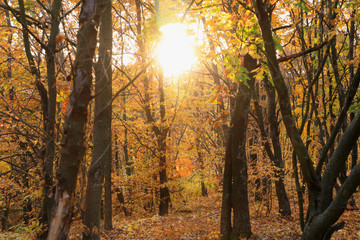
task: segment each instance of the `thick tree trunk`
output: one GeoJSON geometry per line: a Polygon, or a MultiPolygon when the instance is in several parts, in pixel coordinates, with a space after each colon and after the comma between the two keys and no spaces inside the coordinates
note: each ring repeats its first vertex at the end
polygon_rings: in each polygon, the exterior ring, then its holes
{"type": "MultiPolygon", "coordinates": [[[[88,173],[88,181],[85,201],[84,224],[88,230],[84,232],[83,239],[100,239],[101,202],[103,185],[104,181],[105,167],[107,164],[108,178],[111,173],[111,158],[111,108],[112,88],[111,82],[112,80],[111,57],[112,45],[112,25],[111,4],[111,0],[106,0],[100,21],[99,54],[99,58],[95,68],[95,98],[94,121],[93,137],[94,143],[92,161],[88,173]]],[[[111,200],[109,206],[107,206],[105,201],[105,209],[111,208],[111,200]]],[[[111,177],[108,183],[110,182],[110,199],[111,197],[111,177]]],[[[109,196],[107,195],[107,199],[109,202],[109,196]]]]}
{"type": "Polygon", "coordinates": [[[70,99],[65,118],[63,137],[61,144],[61,155],[54,192],[54,205],[48,238],[49,240],[58,239],[67,239],[72,217],[72,200],[75,189],[79,166],[85,154],[84,140],[87,117],[88,113],[87,109],[91,98],[92,74],[93,59],[97,41],[97,30],[99,25],[99,21],[103,6],[103,0],[84,0],[82,6],[79,18],[79,28],[77,38],[77,52],[73,72],[73,88],[70,99]]]}
{"type": "MultiPolygon", "coordinates": [[[[251,234],[251,228],[249,212],[247,183],[248,177],[247,173],[246,144],[246,136],[248,119],[248,115],[250,104],[251,95],[247,86],[240,82],[238,90],[235,100],[235,106],[232,115],[228,138],[226,147],[225,160],[222,207],[221,214],[220,231],[222,239],[237,239],[240,237],[250,238],[251,234]],[[231,214],[232,208],[234,213],[233,222],[231,222],[231,214]]],[[[257,64],[255,60],[248,55],[246,55],[244,59],[244,67],[250,72],[255,69],[257,64]]]]}

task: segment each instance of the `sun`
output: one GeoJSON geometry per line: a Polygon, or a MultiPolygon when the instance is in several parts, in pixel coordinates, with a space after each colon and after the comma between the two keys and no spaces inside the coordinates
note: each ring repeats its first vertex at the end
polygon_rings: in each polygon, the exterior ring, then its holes
{"type": "Polygon", "coordinates": [[[158,60],[162,68],[164,75],[168,77],[174,76],[178,76],[183,73],[190,70],[193,64],[195,64],[197,60],[194,50],[194,41],[187,33],[185,25],[180,23],[172,23],[162,26],[160,29],[162,36],[161,40],[158,46],[158,60]]]}

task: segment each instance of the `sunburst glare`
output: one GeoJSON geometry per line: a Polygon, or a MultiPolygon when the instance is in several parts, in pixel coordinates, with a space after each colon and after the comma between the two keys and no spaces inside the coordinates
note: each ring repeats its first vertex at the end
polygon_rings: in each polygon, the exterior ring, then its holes
{"type": "Polygon", "coordinates": [[[185,25],[180,23],[171,23],[173,24],[168,24],[161,27],[160,30],[162,33],[162,38],[159,44],[158,49],[158,60],[162,68],[164,75],[168,77],[171,76],[177,76],[191,69],[191,66],[196,63],[197,59],[195,55],[194,48],[194,41],[187,33],[185,25]]]}

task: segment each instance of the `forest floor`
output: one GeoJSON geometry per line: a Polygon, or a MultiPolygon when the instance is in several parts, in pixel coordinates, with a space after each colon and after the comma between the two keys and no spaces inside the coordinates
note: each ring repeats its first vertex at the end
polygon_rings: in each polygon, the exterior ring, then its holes
{"type": "MultiPolygon", "coordinates": [[[[192,206],[187,206],[185,210],[173,211],[170,215],[163,217],[155,215],[147,217],[114,217],[114,229],[111,231],[104,231],[102,234],[102,239],[116,240],[114,239],[134,240],[147,239],[145,240],[166,239],[177,239],[181,240],[192,239],[219,239],[220,234],[219,229],[221,202],[221,194],[217,193],[207,197],[199,197],[191,201],[192,206]]],[[[292,201],[291,206],[295,214],[289,217],[281,217],[277,212],[277,202],[272,201],[271,206],[266,206],[264,202],[251,203],[252,207],[250,211],[251,217],[251,224],[253,235],[252,239],[273,240],[282,239],[290,240],[295,239],[300,239],[301,235],[301,229],[299,223],[298,215],[296,211],[295,201],[292,201]],[[268,207],[272,208],[271,212],[268,211],[268,207]]],[[[345,240],[355,240],[360,239],[360,210],[346,211],[340,220],[346,222],[345,228],[335,233],[332,239],[345,240]]],[[[72,234],[70,239],[78,239],[80,236],[76,234],[77,230],[75,225],[72,230],[72,234]]],[[[359,206],[360,200],[360,193],[356,193],[356,201],[359,206]]]]}
{"type": "MultiPolygon", "coordinates": [[[[139,240],[144,239],[148,240],[175,239],[183,240],[190,239],[219,239],[219,227],[221,203],[221,194],[217,193],[207,197],[199,197],[190,201],[187,205],[172,211],[168,216],[162,217],[153,214],[146,217],[142,216],[137,216],[125,217],[121,214],[116,214],[113,219],[113,225],[114,229],[110,231],[102,231],[102,240],[139,240]]],[[[277,212],[277,202],[272,201],[270,205],[263,202],[251,202],[250,205],[251,224],[253,235],[252,239],[264,240],[267,239],[284,239],[289,240],[296,239],[300,239],[301,233],[295,200],[295,198],[290,198],[293,212],[293,216],[289,217],[281,217],[277,212]],[[269,206],[272,210],[268,211],[269,206]]],[[[345,228],[335,233],[332,239],[345,240],[353,240],[360,239],[360,210],[355,210],[351,211],[345,211],[340,220],[346,222],[345,228]]],[[[16,231],[0,233],[0,240],[17,239],[35,239],[33,235],[16,231]]],[[[75,221],[72,225],[69,238],[70,240],[81,239],[81,235],[83,227],[80,221],[75,221]]],[[[360,194],[358,191],[355,198],[359,206],[360,203],[360,194]]],[[[114,208],[114,213],[118,210],[114,208]]]]}

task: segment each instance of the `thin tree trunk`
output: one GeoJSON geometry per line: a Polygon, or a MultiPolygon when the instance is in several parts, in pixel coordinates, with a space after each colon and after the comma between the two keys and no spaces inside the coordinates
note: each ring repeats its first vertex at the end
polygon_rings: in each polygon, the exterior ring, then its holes
{"type": "Polygon", "coordinates": [[[106,230],[110,230],[113,228],[112,223],[112,183],[111,179],[112,165],[112,157],[111,150],[110,148],[110,153],[107,159],[106,158],[105,173],[105,207],[104,205],[105,210],[104,229],[106,230]]]}
{"type": "Polygon", "coordinates": [[[207,189],[205,184],[204,181],[204,173],[203,175],[204,167],[203,156],[201,150],[200,146],[201,146],[199,138],[197,136],[196,141],[196,148],[198,157],[198,161],[200,166],[201,174],[201,194],[203,197],[207,197],[208,195],[207,189]]]}
{"type": "MultiPolygon", "coordinates": [[[[351,20],[350,24],[349,41],[349,60],[353,60],[354,58],[354,51],[355,33],[356,30],[355,25],[355,21],[353,20],[351,20]]],[[[352,158],[351,165],[351,169],[355,167],[357,163],[358,153],[358,144],[356,143],[352,151],[352,155],[351,153],[352,158]]],[[[350,63],[349,67],[350,79],[353,79],[354,77],[354,65],[350,63]]],[[[356,10],[353,10],[352,14],[351,15],[352,19],[355,17],[356,10]]],[[[350,119],[353,120],[355,115],[356,114],[352,113],[350,115],[350,119]]]]}
{"type": "Polygon", "coordinates": [[[299,175],[298,171],[296,155],[294,151],[293,152],[292,157],[292,161],[293,173],[296,189],[298,203],[299,211],[299,216],[300,226],[302,230],[304,229],[305,225],[304,215],[303,202],[303,191],[300,184],[299,175]]]}
{"type": "MultiPolygon", "coordinates": [[[[0,214],[1,222],[1,230],[5,232],[8,228],[9,224],[9,215],[10,205],[12,197],[11,193],[9,193],[5,194],[5,190],[2,190],[2,194],[3,198],[2,203],[5,205],[1,205],[1,210],[0,214]]],[[[12,75],[12,55],[10,51],[9,52],[7,58],[7,65],[8,63],[7,70],[7,81],[11,81],[12,75]]],[[[10,15],[8,10],[5,10],[5,13],[7,22],[7,26],[10,28],[12,27],[10,15]]],[[[8,43],[10,47],[10,49],[12,48],[12,44],[13,34],[11,33],[8,38],[7,44],[8,43]]],[[[14,100],[15,98],[15,93],[13,93],[13,88],[10,93],[10,100],[14,100]]]]}
{"type": "Polygon", "coordinates": [[[279,131],[278,122],[276,114],[275,88],[271,87],[268,81],[265,81],[265,87],[267,91],[269,100],[269,109],[268,114],[270,129],[270,134],[272,142],[274,153],[274,162],[277,169],[275,173],[276,177],[275,184],[279,207],[279,211],[282,216],[290,216],[291,212],[289,200],[286,191],[284,181],[284,160],[283,162],[281,147],[279,137],[279,131]]]}
{"type": "MultiPolygon", "coordinates": [[[[53,174],[55,151],[55,139],[56,109],[56,97],[57,93],[56,86],[55,55],[56,51],[56,38],[59,32],[60,16],[61,5],[62,1],[60,0],[55,0],[52,2],[51,19],[51,30],[48,43],[48,47],[46,50],[47,76],[48,80],[48,107],[46,127],[45,128],[48,135],[44,163],[44,177],[45,181],[43,189],[43,193],[44,197],[42,209],[42,223],[49,228],[51,216],[52,201],[49,195],[50,188],[53,184],[53,174]]],[[[48,230],[44,230],[43,239],[45,239],[48,230]]]]}
{"type": "Polygon", "coordinates": [[[170,194],[169,190],[167,186],[167,175],[166,152],[167,144],[166,137],[169,129],[165,125],[165,99],[163,81],[163,74],[160,70],[159,77],[159,82],[160,104],[160,118],[161,122],[160,131],[161,133],[156,137],[158,137],[159,159],[159,168],[160,190],[159,216],[163,216],[168,214],[170,201],[170,194]]]}
{"type": "Polygon", "coordinates": [[[83,239],[100,239],[101,202],[105,171],[107,171],[107,187],[110,188],[105,193],[106,200],[105,205],[105,215],[110,213],[110,222],[107,227],[111,228],[111,162],[112,158],[111,153],[111,117],[112,111],[110,102],[112,97],[112,75],[111,62],[112,40],[112,25],[111,4],[111,0],[106,0],[104,6],[104,10],[101,14],[100,22],[99,53],[99,58],[95,68],[95,99],[94,120],[93,139],[94,143],[92,161],[88,173],[88,181],[85,201],[84,224],[88,230],[84,232],[83,239]]]}

